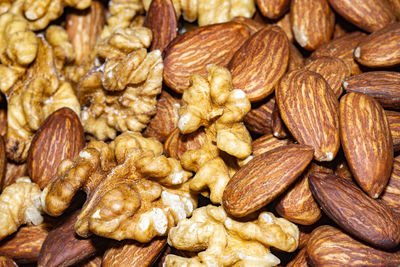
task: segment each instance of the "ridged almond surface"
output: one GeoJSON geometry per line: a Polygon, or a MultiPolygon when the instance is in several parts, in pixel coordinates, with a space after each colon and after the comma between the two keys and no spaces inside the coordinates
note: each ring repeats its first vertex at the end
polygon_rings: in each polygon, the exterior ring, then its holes
{"type": "Polygon", "coordinates": [[[345,78],[351,75],[351,71],[349,67],[341,59],[333,57],[319,57],[312,60],[304,67],[311,71],[313,71],[321,75],[327,82],[331,88],[334,92],[335,96],[338,98],[340,97],[343,91],[342,83],[345,78]]]}
{"type": "Polygon", "coordinates": [[[277,103],[275,103],[275,104],[272,115],[272,131],[274,136],[278,138],[286,138],[291,135],[290,134],[284,123],[281,118],[278,107],[277,103]]]}
{"type": "Polygon", "coordinates": [[[384,249],[392,249],[400,244],[400,221],[398,216],[387,206],[380,201],[373,199],[368,196],[352,182],[339,177],[335,175],[317,172],[315,172],[309,175],[309,185],[314,197],[321,206],[323,211],[336,223],[347,232],[360,239],[374,246],[384,249]]]}
{"type": "Polygon", "coordinates": [[[164,149],[167,155],[174,158],[178,159],[188,150],[195,150],[200,149],[203,144],[205,140],[205,133],[203,127],[195,132],[188,134],[181,134],[178,128],[175,128],[170,134],[166,140],[164,144],[164,149]]]}
{"type": "Polygon", "coordinates": [[[335,17],[329,5],[327,0],[292,0],[290,8],[290,16],[292,29],[295,39],[300,46],[308,50],[314,50],[323,44],[329,41],[333,33],[334,27],[335,17]]]}
{"type": "Polygon", "coordinates": [[[222,199],[225,210],[232,215],[236,217],[243,217],[261,208],[269,203],[281,194],[297,179],[312,160],[313,151],[310,147],[301,145],[288,145],[274,149],[255,157],[245,165],[231,178],[226,187],[222,199]]]}
{"type": "Polygon", "coordinates": [[[164,51],[165,47],[177,36],[178,23],[174,7],[172,0],[152,0],[148,11],[144,25],[152,30],[153,36],[151,50],[157,50],[164,51]]]}
{"type": "Polygon", "coordinates": [[[394,13],[399,20],[400,16],[400,0],[388,0],[388,1],[391,5],[392,9],[394,13]]]}
{"type": "Polygon", "coordinates": [[[232,22],[235,22],[240,23],[246,26],[248,29],[250,33],[250,35],[252,35],[268,25],[252,19],[251,18],[247,18],[242,16],[239,16],[232,19],[232,22]]]}
{"type": "Polygon", "coordinates": [[[116,243],[109,248],[104,254],[102,263],[102,267],[119,266],[133,266],[142,267],[153,266],[152,264],[157,260],[158,256],[162,253],[163,249],[167,243],[166,238],[161,239],[156,239],[148,243],[144,244],[139,243],[135,241],[130,240],[126,240],[116,243]]]}
{"type": "Polygon", "coordinates": [[[281,18],[275,23],[272,25],[278,26],[285,32],[288,38],[289,42],[293,43],[294,39],[293,33],[291,27],[290,16],[290,12],[289,12],[281,18]]]}
{"type": "Polygon", "coordinates": [[[381,199],[395,212],[400,216],[400,158],[399,156],[394,159],[392,172],[387,185],[381,196],[381,199]]]}
{"type": "Polygon", "coordinates": [[[276,90],[276,99],[279,109],[281,117],[287,127],[296,140],[301,144],[307,145],[314,148],[314,158],[318,161],[330,161],[334,159],[340,147],[338,110],[338,102],[332,90],[322,76],[314,72],[302,69],[290,72],[283,77],[276,90]]]}
{"type": "Polygon", "coordinates": [[[375,68],[392,67],[400,64],[400,23],[395,23],[385,27],[382,29],[372,33],[361,41],[354,51],[354,56],[357,61],[361,64],[365,66],[375,68]]]}
{"type": "Polygon", "coordinates": [[[273,92],[274,88],[286,71],[289,58],[289,44],[285,33],[277,26],[266,27],[251,36],[240,48],[234,55],[229,63],[228,67],[232,76],[233,87],[237,89],[241,89],[246,93],[249,100],[253,102],[262,100],[273,92]]]}
{"type": "Polygon", "coordinates": [[[288,65],[287,72],[298,69],[304,66],[305,59],[304,58],[300,51],[298,50],[294,44],[290,43],[289,46],[289,60],[288,65]]]}
{"type": "Polygon", "coordinates": [[[379,197],[386,185],[390,176],[393,160],[393,145],[389,125],[383,108],[371,97],[363,94],[353,93],[349,93],[342,97],[340,103],[340,126],[341,142],[346,159],[350,169],[354,177],[358,184],[370,197],[375,198],[379,197]]]}
{"type": "Polygon", "coordinates": [[[379,102],[383,107],[387,108],[400,109],[400,73],[392,71],[374,71],[372,72],[368,72],[346,78],[343,84],[344,89],[348,92],[353,92],[366,94],[371,96],[379,102]]]}
{"type": "Polygon", "coordinates": [[[252,142],[253,156],[257,156],[274,149],[281,146],[285,146],[289,144],[291,144],[290,143],[289,139],[279,139],[275,137],[271,134],[265,134],[252,142]]]}
{"type": "Polygon", "coordinates": [[[240,46],[248,39],[250,35],[247,27],[240,23],[228,22],[200,27],[176,37],[168,46],[164,51],[164,70],[163,75],[164,81],[170,88],[179,93],[182,93],[184,89],[188,88],[190,84],[190,79],[193,74],[197,74],[206,73],[206,67],[210,64],[215,64],[223,67],[227,66],[233,55],[240,46]]]}
{"type": "Polygon", "coordinates": [[[392,111],[385,110],[386,115],[389,125],[391,133],[393,144],[394,151],[396,152],[400,150],[400,112],[392,111]]]}
{"type": "Polygon", "coordinates": [[[248,112],[244,118],[244,122],[248,130],[253,133],[258,134],[266,134],[271,133],[272,119],[272,114],[275,103],[275,97],[271,96],[258,103],[252,103],[252,109],[248,112]]]}
{"type": "Polygon", "coordinates": [[[348,21],[362,29],[368,32],[376,31],[395,21],[396,19],[387,0],[329,0],[330,4],[334,10],[348,21]]]}
{"type": "Polygon", "coordinates": [[[317,163],[311,163],[306,171],[302,175],[299,179],[281,198],[275,207],[275,208],[279,215],[295,223],[303,225],[311,225],[318,221],[321,217],[321,212],[319,207],[316,201],[315,201],[309,188],[308,177],[312,172],[318,172],[332,173],[332,170],[316,164],[317,163]]]}
{"type": "Polygon", "coordinates": [[[290,4],[290,0],[256,0],[256,3],[259,10],[263,15],[264,16],[270,19],[276,19],[282,16],[288,9],[290,4]]]}
{"type": "Polygon", "coordinates": [[[306,255],[309,263],[313,266],[325,266],[329,267],[344,266],[357,266],[370,267],[383,266],[392,267],[399,266],[400,262],[400,252],[386,252],[366,245],[337,229],[331,226],[325,225],[326,226],[321,226],[314,230],[310,239],[307,245],[306,255]]]}
{"type": "Polygon", "coordinates": [[[331,40],[320,47],[312,53],[310,57],[311,59],[324,56],[336,57],[344,61],[350,68],[353,75],[361,73],[359,66],[355,61],[353,57],[353,53],[355,48],[359,43],[366,35],[360,32],[353,32],[344,35],[336,39],[331,40]]]}
{"type": "Polygon", "coordinates": [[[306,248],[304,248],[300,250],[294,259],[289,262],[286,266],[287,267],[307,267],[309,266],[306,259],[306,248]]]}
{"type": "Polygon", "coordinates": [[[36,133],[34,137],[28,153],[27,164],[29,177],[43,189],[46,185],[52,181],[55,177],[59,163],[65,159],[69,159],[73,160],[79,153],[81,149],[85,146],[85,137],[83,128],[78,117],[74,111],[68,108],[61,108],[53,113],[44,121],[42,125],[36,133]]]}

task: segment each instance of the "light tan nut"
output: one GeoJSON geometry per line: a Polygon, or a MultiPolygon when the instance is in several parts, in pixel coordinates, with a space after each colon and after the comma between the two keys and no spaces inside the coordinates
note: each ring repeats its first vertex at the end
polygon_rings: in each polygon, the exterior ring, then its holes
{"type": "Polygon", "coordinates": [[[75,54],[74,49],[71,43],[68,35],[65,29],[60,26],[56,25],[52,25],[46,29],[45,35],[46,39],[52,47],[54,55],[55,65],[58,71],[61,71],[65,64],[72,62],[75,58],[75,54]]]}
{"type": "Polygon", "coordinates": [[[270,252],[269,247],[272,246],[285,251],[293,251],[298,247],[299,232],[297,226],[284,219],[275,217],[272,213],[266,212],[261,213],[256,220],[237,221],[228,216],[222,207],[209,205],[195,210],[191,218],[180,221],[177,226],[171,229],[168,238],[169,245],[182,250],[198,252],[197,256],[190,258],[181,257],[173,255],[167,255],[165,262],[165,266],[182,266],[186,264],[193,266],[208,266],[212,265],[221,266],[243,265],[264,266],[275,266],[279,264],[280,260],[270,252]]]}
{"type": "Polygon", "coordinates": [[[164,157],[163,153],[162,144],[151,138],[144,138],[139,133],[127,132],[119,136],[109,145],[99,141],[93,141],[89,143],[86,149],[82,150],[75,162],[68,160],[63,161],[59,167],[58,177],[44,189],[41,197],[45,213],[55,216],[62,214],[69,205],[76,192],[81,188],[87,193],[88,197],[75,225],[76,232],[80,235],[86,237],[92,233],[102,236],[119,240],[126,239],[132,239],[142,242],[148,242],[156,236],[163,236],[167,234],[168,230],[180,220],[189,216],[197,204],[195,197],[190,193],[187,181],[191,174],[183,170],[178,160],[164,157]]]}
{"type": "Polygon", "coordinates": [[[38,185],[32,183],[28,177],[21,177],[13,184],[4,189],[0,196],[0,240],[13,233],[23,224],[31,224],[38,225],[43,221],[43,217],[41,215],[41,208],[40,197],[41,191],[38,185]]]}

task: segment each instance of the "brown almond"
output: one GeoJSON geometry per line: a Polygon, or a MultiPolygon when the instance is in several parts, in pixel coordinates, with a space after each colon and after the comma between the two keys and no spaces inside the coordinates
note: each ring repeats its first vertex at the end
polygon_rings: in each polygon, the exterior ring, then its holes
{"type": "Polygon", "coordinates": [[[143,135],[147,137],[152,137],[156,138],[160,142],[164,143],[172,131],[177,127],[179,118],[178,111],[181,105],[181,100],[169,94],[166,90],[162,90],[160,97],[157,102],[156,109],[156,114],[151,120],[144,132],[143,135]]]}
{"type": "Polygon", "coordinates": [[[392,172],[388,183],[381,196],[381,198],[385,204],[389,206],[393,211],[400,215],[400,158],[399,156],[394,159],[392,172]]]}
{"type": "Polygon", "coordinates": [[[312,232],[312,235],[307,245],[306,257],[308,262],[313,266],[362,266],[366,267],[385,266],[389,266],[394,267],[400,265],[400,252],[386,252],[366,245],[360,242],[338,229],[331,226],[326,225],[319,227],[312,232]]]}
{"type": "Polygon", "coordinates": [[[400,64],[400,23],[395,23],[382,28],[382,29],[372,33],[361,41],[354,51],[354,56],[357,61],[361,64],[368,67],[376,68],[391,67],[396,66],[400,64]]]}
{"type": "Polygon", "coordinates": [[[165,48],[177,35],[178,23],[174,7],[172,0],[152,0],[146,18],[144,25],[152,30],[153,36],[151,50],[159,50],[163,52],[165,48]]]}
{"type": "Polygon", "coordinates": [[[292,144],[274,149],[255,157],[240,169],[231,179],[228,183],[223,194],[222,203],[227,212],[236,217],[243,217],[261,208],[269,203],[285,191],[297,179],[312,160],[313,151],[309,146],[297,145],[292,144]]]}
{"type": "Polygon", "coordinates": [[[300,250],[294,259],[289,262],[286,266],[287,267],[307,267],[309,266],[306,259],[306,248],[304,248],[300,250]]]}
{"type": "Polygon", "coordinates": [[[395,152],[400,151],[400,112],[392,111],[385,110],[386,115],[389,125],[393,143],[394,150],[395,152]]]}
{"type": "Polygon", "coordinates": [[[252,103],[252,109],[248,112],[244,118],[244,122],[248,130],[253,133],[263,135],[261,134],[266,134],[271,133],[272,119],[272,114],[275,103],[275,97],[271,96],[258,103],[252,103]]]}
{"type": "Polygon", "coordinates": [[[9,258],[4,256],[0,256],[0,267],[18,267],[18,266],[13,260],[9,258]]]}
{"type": "Polygon", "coordinates": [[[14,183],[18,178],[23,176],[27,176],[28,174],[26,163],[20,164],[15,163],[10,161],[7,161],[6,166],[6,172],[5,177],[3,181],[2,189],[14,183]]]}
{"type": "Polygon", "coordinates": [[[370,197],[375,198],[379,197],[386,185],[390,176],[393,160],[393,145],[389,125],[383,108],[371,97],[363,94],[353,93],[349,93],[341,98],[340,105],[340,126],[341,142],[346,159],[354,178],[358,184],[370,197]]]}
{"type": "Polygon", "coordinates": [[[390,4],[395,15],[399,20],[400,16],[400,0],[388,0],[388,1],[390,4]]]}
{"type": "Polygon", "coordinates": [[[246,93],[249,100],[253,102],[262,100],[273,92],[274,88],[286,71],[289,58],[289,45],[288,40],[284,32],[278,26],[270,26],[263,29],[252,35],[240,48],[233,56],[228,65],[228,67],[232,75],[232,79],[233,87],[237,89],[241,89],[246,93]]]}
{"type": "Polygon", "coordinates": [[[347,33],[349,32],[339,23],[336,23],[334,29],[333,37],[331,38],[335,39],[341,37],[347,33]]]}
{"type": "Polygon", "coordinates": [[[321,46],[311,54],[310,58],[313,59],[313,58],[325,56],[336,57],[344,61],[350,68],[353,75],[361,73],[359,66],[355,61],[353,57],[353,52],[355,48],[366,34],[359,32],[352,32],[330,41],[321,46]]]}
{"type": "Polygon", "coordinates": [[[0,135],[4,137],[6,136],[7,132],[7,109],[5,108],[1,108],[0,111],[0,135]]]}
{"type": "Polygon", "coordinates": [[[104,26],[105,18],[105,9],[101,1],[92,1],[90,8],[85,10],[71,10],[67,14],[65,26],[75,52],[75,63],[78,65],[82,64],[85,59],[90,55],[96,44],[98,38],[104,26]]]}
{"type": "Polygon", "coordinates": [[[379,102],[384,108],[389,108],[400,109],[400,73],[392,71],[374,71],[372,72],[368,72],[346,78],[343,83],[344,89],[348,92],[353,92],[366,94],[371,96],[379,102]]]}
{"type": "Polygon", "coordinates": [[[32,143],[28,152],[27,164],[29,177],[43,189],[46,185],[52,181],[55,177],[59,163],[65,159],[74,159],[85,145],[85,137],[83,128],[78,117],[74,111],[68,108],[61,108],[50,115],[43,123],[33,138],[32,143]]]}
{"type": "Polygon", "coordinates": [[[317,73],[302,69],[290,72],[283,77],[276,90],[276,99],[279,109],[281,117],[289,131],[300,144],[308,145],[314,148],[314,158],[318,161],[330,161],[334,159],[340,147],[338,110],[338,102],[333,92],[323,77],[317,73]]]}
{"type": "Polygon", "coordinates": [[[339,160],[337,165],[335,169],[335,175],[340,176],[340,177],[348,180],[353,181],[353,177],[347,163],[345,159],[340,159],[342,160],[339,160]]]}
{"type": "Polygon", "coordinates": [[[6,172],[7,161],[6,156],[6,151],[5,144],[3,136],[0,135],[0,192],[2,191],[1,188],[3,188],[5,182],[6,172]]]}
{"type": "Polygon", "coordinates": [[[231,21],[235,22],[240,23],[246,26],[247,26],[248,29],[250,33],[250,35],[252,35],[257,32],[263,28],[267,26],[267,24],[259,22],[255,20],[248,18],[240,16],[233,18],[234,19],[231,21]]]}
{"type": "Polygon", "coordinates": [[[290,12],[289,12],[280,19],[275,23],[272,25],[278,26],[285,32],[287,36],[290,43],[293,43],[294,39],[293,33],[291,27],[290,16],[290,12]]]}
{"type": "Polygon", "coordinates": [[[188,88],[190,84],[190,79],[193,74],[199,74],[206,73],[206,67],[210,64],[215,64],[223,67],[227,66],[233,55],[240,46],[248,39],[250,35],[247,27],[240,23],[228,22],[200,27],[176,37],[168,46],[164,51],[164,70],[163,75],[164,81],[170,88],[179,93],[182,93],[184,89],[188,88]]]}
{"type": "Polygon", "coordinates": [[[280,17],[288,10],[290,2],[290,0],[256,0],[256,3],[258,8],[262,14],[264,16],[270,19],[276,19],[280,17]]]}
{"type": "Polygon", "coordinates": [[[101,267],[102,265],[102,255],[97,255],[95,256],[94,256],[85,261],[80,263],[79,266],[86,267],[101,267]]]}
{"type": "Polygon", "coordinates": [[[164,144],[164,149],[166,153],[169,157],[174,157],[172,158],[180,159],[183,154],[188,150],[195,150],[200,149],[204,142],[206,137],[205,133],[203,128],[200,129],[192,133],[188,134],[181,134],[178,128],[174,129],[167,139],[164,144]]]}
{"type": "Polygon", "coordinates": [[[387,0],[328,0],[333,9],[340,15],[348,21],[362,29],[368,32],[376,31],[395,21],[396,19],[387,0]]]}
{"type": "Polygon", "coordinates": [[[338,98],[342,95],[343,89],[342,84],[345,78],[351,75],[351,70],[341,59],[332,57],[320,57],[310,61],[305,67],[307,69],[315,72],[321,75],[327,82],[333,91],[336,97],[338,98]]]}
{"type": "Polygon", "coordinates": [[[285,146],[291,143],[288,139],[279,139],[275,137],[271,134],[266,134],[261,137],[257,139],[252,142],[253,154],[253,156],[257,156],[274,149],[281,146],[285,146]]]}
{"type": "Polygon", "coordinates": [[[146,244],[142,244],[132,240],[125,240],[121,242],[115,243],[104,253],[102,265],[103,267],[116,266],[133,266],[142,267],[153,266],[152,264],[156,261],[162,252],[167,242],[165,238],[161,239],[156,239],[146,244]]]}
{"type": "Polygon", "coordinates": [[[282,139],[286,138],[290,136],[290,134],[284,123],[281,118],[278,107],[277,103],[275,103],[272,115],[272,131],[274,136],[278,138],[282,138],[282,139]]]}
{"type": "Polygon", "coordinates": [[[315,201],[309,188],[308,177],[312,172],[318,171],[328,173],[332,173],[332,170],[316,164],[317,163],[311,163],[306,171],[302,175],[299,179],[281,198],[275,207],[275,208],[279,215],[295,223],[303,225],[311,225],[318,221],[321,217],[321,212],[319,207],[316,201],[315,201]]]}
{"type": "Polygon", "coordinates": [[[296,46],[291,43],[289,45],[289,60],[288,65],[287,72],[298,69],[304,66],[305,59],[304,58],[300,51],[296,48],[296,46]]]}
{"type": "Polygon", "coordinates": [[[335,17],[334,14],[330,8],[327,0],[292,0],[290,8],[290,16],[292,29],[295,39],[300,46],[308,50],[315,50],[323,44],[329,41],[332,35],[334,28],[335,17]]]}
{"type": "Polygon", "coordinates": [[[390,208],[379,201],[371,198],[367,195],[352,182],[339,177],[335,175],[317,172],[315,172],[309,175],[309,185],[314,197],[321,206],[323,211],[335,222],[343,229],[354,236],[374,246],[384,249],[392,249],[400,244],[400,221],[390,208]]]}

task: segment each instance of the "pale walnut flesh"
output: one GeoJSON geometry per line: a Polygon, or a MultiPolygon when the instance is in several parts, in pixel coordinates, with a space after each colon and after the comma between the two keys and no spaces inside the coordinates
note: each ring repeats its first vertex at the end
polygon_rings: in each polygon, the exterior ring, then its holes
{"type": "Polygon", "coordinates": [[[62,162],[59,167],[57,178],[42,191],[41,200],[44,212],[53,216],[57,216],[61,214],[68,208],[73,197],[80,188],[87,193],[87,200],[82,209],[75,225],[75,230],[80,236],[87,237],[92,233],[117,240],[132,239],[142,242],[148,242],[157,236],[166,236],[170,228],[174,226],[181,220],[191,215],[197,204],[195,196],[191,193],[187,182],[192,174],[182,169],[179,161],[164,156],[162,144],[152,138],[145,138],[138,133],[130,132],[124,132],[108,145],[100,141],[93,141],[81,152],[75,162],[68,160],[62,162]]]}
{"type": "Polygon", "coordinates": [[[237,89],[233,90],[231,78],[229,71],[224,68],[213,65],[208,67],[208,74],[206,78],[200,75],[193,75],[191,81],[191,86],[183,92],[182,98],[183,104],[179,110],[179,115],[178,128],[182,134],[190,134],[202,127],[204,127],[206,135],[205,141],[201,148],[196,150],[189,150],[184,153],[181,158],[182,166],[186,169],[196,172],[196,174],[190,183],[190,189],[197,192],[210,190],[210,200],[214,203],[221,203],[223,192],[231,176],[234,172],[235,167],[225,161],[221,156],[225,153],[238,159],[246,159],[252,152],[251,141],[251,137],[243,123],[244,116],[250,111],[251,105],[245,93],[241,90],[237,89]]]}
{"type": "Polygon", "coordinates": [[[272,213],[266,212],[259,214],[258,219],[247,221],[238,221],[229,217],[222,207],[209,205],[195,210],[191,218],[180,221],[177,226],[171,229],[168,236],[168,244],[176,249],[198,252],[197,256],[191,258],[187,258],[174,255],[167,255],[165,262],[165,266],[253,266],[275,266],[279,264],[280,260],[270,252],[269,247],[273,246],[281,250],[291,252],[297,249],[299,238],[299,231],[296,225],[282,218],[276,218],[272,213]]]}
{"type": "Polygon", "coordinates": [[[13,233],[16,232],[19,227],[24,224],[32,224],[37,225],[42,222],[40,198],[41,191],[38,185],[30,181],[29,177],[21,177],[13,184],[4,189],[0,196],[0,240],[13,233]]]}

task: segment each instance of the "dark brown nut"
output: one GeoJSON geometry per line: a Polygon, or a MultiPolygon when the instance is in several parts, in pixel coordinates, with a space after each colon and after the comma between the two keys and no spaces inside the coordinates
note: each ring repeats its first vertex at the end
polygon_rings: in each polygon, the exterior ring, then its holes
{"type": "Polygon", "coordinates": [[[290,133],[282,120],[279,111],[278,106],[275,102],[275,104],[272,115],[272,130],[273,134],[275,137],[283,139],[289,137],[290,135],[290,133]]]}
{"type": "Polygon", "coordinates": [[[394,159],[393,163],[393,167],[391,175],[389,179],[388,185],[386,187],[381,196],[381,198],[385,204],[386,204],[395,212],[399,215],[400,215],[400,158],[399,156],[394,159]]]}
{"type": "Polygon", "coordinates": [[[257,156],[274,149],[281,146],[285,146],[289,144],[291,140],[285,139],[279,139],[275,137],[271,134],[266,134],[261,137],[257,139],[252,142],[253,152],[253,156],[257,156]]]}
{"type": "Polygon", "coordinates": [[[389,125],[393,143],[394,151],[396,152],[400,150],[400,112],[392,111],[385,110],[386,115],[389,125]]]}
{"type": "Polygon", "coordinates": [[[264,99],[261,103],[252,103],[252,109],[248,112],[244,118],[245,125],[249,131],[258,134],[266,134],[271,133],[272,129],[271,130],[272,122],[272,114],[275,103],[275,97],[271,97],[264,99]]]}

